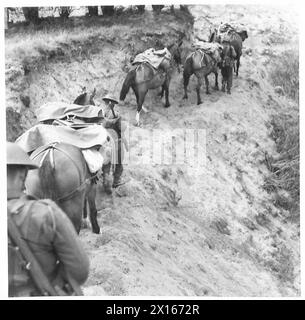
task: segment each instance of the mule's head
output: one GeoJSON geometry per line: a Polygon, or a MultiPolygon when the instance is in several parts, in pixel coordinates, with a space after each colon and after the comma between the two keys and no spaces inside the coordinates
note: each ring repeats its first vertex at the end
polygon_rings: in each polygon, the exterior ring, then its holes
{"type": "Polygon", "coordinates": [[[95,105],[94,98],[96,94],[96,88],[90,93],[87,92],[85,87],[84,89],[83,87],[83,93],[76,98],[73,103],[75,104],[82,105],[95,105]]]}
{"type": "Polygon", "coordinates": [[[179,40],[179,41],[172,44],[168,46],[167,47],[167,48],[171,54],[172,57],[174,61],[177,65],[180,65],[182,63],[181,60],[181,53],[182,49],[181,48],[183,41],[184,40],[179,40]]]}
{"type": "Polygon", "coordinates": [[[242,30],[244,31],[238,32],[238,33],[242,40],[243,41],[248,38],[248,35],[246,30],[242,30]]]}

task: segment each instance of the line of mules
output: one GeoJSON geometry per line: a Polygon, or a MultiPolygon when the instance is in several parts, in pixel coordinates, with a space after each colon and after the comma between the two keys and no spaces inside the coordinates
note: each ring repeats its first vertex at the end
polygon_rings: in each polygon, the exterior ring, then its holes
{"type": "MultiPolygon", "coordinates": [[[[96,185],[81,150],[75,146],[63,143],[56,143],[40,147],[31,154],[31,158],[40,164],[40,168],[29,172],[26,184],[27,192],[40,198],[49,198],[55,201],[66,213],[73,223],[77,232],[79,233],[83,217],[87,217],[88,211],[93,232],[98,234],[100,230],[97,219],[97,212],[95,200],[96,194],[96,185]]],[[[198,78],[197,90],[197,104],[203,103],[200,96],[200,89],[204,78],[206,85],[206,93],[209,94],[209,82],[207,76],[213,72],[215,76],[215,89],[218,89],[218,68],[222,70],[223,79],[222,90],[226,84],[229,93],[232,83],[225,79],[228,70],[233,69],[232,59],[237,59],[237,69],[236,73],[238,76],[239,62],[243,38],[236,40],[236,36],[231,42],[222,43],[214,53],[210,54],[189,48],[180,41],[168,47],[171,54],[172,59],[161,64],[162,72],[157,72],[147,64],[143,64],[132,69],[127,75],[121,91],[120,97],[123,101],[131,86],[136,96],[138,106],[136,120],[139,125],[139,117],[147,90],[161,87],[161,98],[165,94],[165,107],[169,107],[169,84],[175,66],[179,67],[183,59],[184,98],[187,98],[187,88],[190,76],[194,74],[198,78]],[[141,70],[141,78],[138,77],[141,70]]],[[[96,93],[95,89],[91,95],[84,91],[73,103],[83,105],[95,105],[93,99],[96,93]]],[[[211,41],[215,40],[215,35],[210,37],[211,41]]]]}
{"type": "Polygon", "coordinates": [[[238,74],[240,63],[240,57],[242,53],[242,43],[248,36],[246,30],[240,34],[233,32],[229,35],[230,38],[224,41],[217,35],[217,29],[210,33],[209,42],[214,42],[219,43],[218,49],[212,53],[208,53],[201,50],[195,50],[188,46],[180,39],[175,43],[167,47],[171,54],[171,61],[162,61],[159,70],[155,70],[150,64],[144,62],[132,67],[124,80],[120,94],[120,100],[124,101],[130,88],[132,88],[136,98],[137,105],[136,120],[138,126],[140,122],[140,114],[141,110],[147,112],[143,105],[148,90],[161,87],[160,95],[162,99],[165,91],[165,108],[170,107],[169,96],[169,86],[175,65],[180,73],[180,65],[184,60],[183,67],[184,99],[188,99],[187,89],[190,77],[194,74],[197,78],[197,84],[196,88],[197,96],[197,105],[202,103],[200,91],[204,79],[206,86],[206,94],[210,94],[208,75],[213,72],[215,76],[215,90],[219,90],[218,81],[218,72],[220,68],[222,72],[222,90],[231,93],[232,81],[232,75],[231,68],[235,68],[235,64],[230,61],[237,60],[236,76],[238,74]]]}

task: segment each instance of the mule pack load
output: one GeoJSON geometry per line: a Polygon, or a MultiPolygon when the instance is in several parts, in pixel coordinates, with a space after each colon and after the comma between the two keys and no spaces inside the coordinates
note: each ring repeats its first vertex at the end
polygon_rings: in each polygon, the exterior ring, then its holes
{"type": "Polygon", "coordinates": [[[120,92],[120,100],[124,101],[130,88],[132,88],[137,100],[136,124],[140,126],[140,113],[142,109],[146,110],[143,106],[144,100],[148,90],[155,89],[161,87],[160,97],[162,98],[165,93],[165,103],[164,107],[166,108],[170,106],[169,97],[169,87],[171,76],[174,71],[174,66],[181,64],[181,49],[182,41],[175,42],[163,49],[158,51],[152,48],[149,49],[135,57],[132,68],[128,72],[122,85],[122,88],[120,92]]]}
{"type": "Polygon", "coordinates": [[[91,173],[97,172],[103,165],[110,162],[115,163],[114,154],[111,150],[114,150],[114,141],[105,128],[97,123],[88,122],[102,117],[102,110],[98,107],[89,105],[87,106],[82,106],[60,102],[53,102],[47,103],[40,107],[36,112],[37,119],[39,123],[28,130],[16,140],[16,143],[29,153],[42,146],[57,142],[71,144],[81,149],[82,152],[91,173]]]}
{"type": "Polygon", "coordinates": [[[145,71],[142,65],[143,64],[148,64],[151,68],[152,66],[153,73],[153,77],[157,75],[158,73],[160,76],[165,78],[164,72],[165,74],[167,67],[169,67],[170,60],[171,58],[171,54],[167,48],[165,48],[161,50],[155,50],[154,48],[150,48],[148,49],[142,53],[138,54],[135,58],[132,63],[132,65],[134,65],[136,69],[138,74],[137,78],[139,82],[145,81],[145,71]],[[164,63],[164,62],[168,62],[169,63],[164,63]]]}
{"type": "Polygon", "coordinates": [[[212,57],[215,55],[215,51],[219,50],[221,49],[221,45],[217,43],[212,43],[201,41],[197,41],[192,44],[192,48],[196,50],[191,55],[197,54],[196,53],[196,51],[200,53],[202,58],[201,59],[201,67],[205,67],[207,66],[209,62],[207,61],[205,53],[212,57]]]}
{"type": "Polygon", "coordinates": [[[148,49],[142,53],[138,54],[135,58],[132,63],[133,65],[138,64],[145,62],[149,63],[153,68],[158,69],[163,60],[165,59],[169,61],[171,58],[171,54],[167,48],[165,48],[161,50],[155,50],[154,48],[150,48],[148,49]]]}
{"type": "Polygon", "coordinates": [[[217,33],[221,38],[221,39],[227,35],[229,35],[235,32],[238,33],[247,32],[247,31],[246,27],[242,24],[238,23],[221,23],[218,28],[217,33]]]}

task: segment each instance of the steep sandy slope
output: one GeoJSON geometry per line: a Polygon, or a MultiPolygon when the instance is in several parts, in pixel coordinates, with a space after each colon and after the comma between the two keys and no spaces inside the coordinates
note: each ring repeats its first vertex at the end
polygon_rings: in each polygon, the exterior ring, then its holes
{"type": "MultiPolygon", "coordinates": [[[[270,64],[270,49],[279,54],[289,46],[297,46],[297,28],[292,24],[290,12],[266,7],[218,6],[203,6],[190,8],[195,18],[194,31],[202,37],[206,35],[210,22],[239,21],[247,25],[249,33],[241,63],[240,76],[234,79],[232,95],[214,91],[208,96],[202,91],[203,105],[196,106],[195,79],[191,80],[189,99],[183,102],[182,74],[175,74],[171,83],[170,99],[171,107],[165,110],[155,91],[149,92],[145,104],[151,111],[147,114],[142,114],[142,128],[130,126],[131,136],[130,146],[140,153],[142,146],[149,142],[144,130],[159,129],[169,136],[172,130],[177,128],[206,129],[206,165],[197,170],[186,165],[165,166],[155,165],[125,165],[125,175],[130,181],[111,197],[105,195],[101,186],[98,193],[99,220],[102,227],[102,235],[94,235],[89,228],[81,230],[81,238],[90,256],[91,272],[84,289],[87,295],[162,295],[237,296],[291,296],[299,294],[299,231],[297,226],[286,220],[287,212],[274,206],[272,196],[263,189],[264,179],[268,174],[264,158],[265,151],[275,154],[275,145],[270,136],[271,128],[269,123],[271,114],[283,110],[295,110],[295,105],[276,94],[268,79],[268,68],[270,64]],[[276,37],[281,38],[278,44],[270,42],[276,37]]],[[[151,45],[159,37],[165,44],[178,35],[176,29],[185,30],[185,20],[178,20],[166,15],[155,20],[150,13],[146,13],[145,23],[135,20],[130,33],[128,24],[104,28],[102,36],[87,40],[85,57],[81,51],[82,43],[67,41],[71,58],[56,59],[43,64],[44,68],[30,73],[25,84],[23,76],[7,83],[7,107],[16,107],[17,95],[12,88],[21,84],[25,87],[23,94],[29,97],[31,102],[30,109],[23,106],[22,123],[27,128],[33,121],[33,110],[44,102],[52,100],[72,101],[82,86],[97,87],[99,97],[109,90],[117,96],[124,77],[128,59],[133,52],[151,45]]],[[[125,119],[135,117],[135,99],[131,91],[120,110],[125,119]]],[[[180,147],[184,141],[180,136],[176,142],[180,147]]],[[[60,50],[66,50],[63,43],[60,50]]]]}

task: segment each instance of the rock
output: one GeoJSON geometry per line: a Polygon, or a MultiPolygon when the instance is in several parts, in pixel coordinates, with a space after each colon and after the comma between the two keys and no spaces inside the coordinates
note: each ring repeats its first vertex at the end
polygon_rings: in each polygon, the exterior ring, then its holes
{"type": "Polygon", "coordinates": [[[284,91],[282,87],[280,86],[276,86],[274,89],[275,93],[282,95],[284,95],[284,91]]]}
{"type": "Polygon", "coordinates": [[[252,49],[251,48],[247,48],[244,52],[246,52],[244,53],[251,56],[252,54],[252,49]]]}
{"type": "Polygon", "coordinates": [[[257,230],[257,227],[256,226],[250,219],[246,218],[242,218],[241,223],[245,225],[248,229],[253,230],[251,231],[257,230]]]}
{"type": "Polygon", "coordinates": [[[266,214],[263,213],[259,213],[255,218],[257,223],[262,226],[264,227],[268,225],[268,223],[269,225],[271,221],[270,220],[266,215],[266,214]]]}
{"type": "Polygon", "coordinates": [[[25,107],[28,108],[30,107],[30,97],[26,95],[20,94],[20,99],[25,107]]]}
{"type": "Polygon", "coordinates": [[[223,234],[230,235],[231,233],[229,229],[228,228],[228,224],[225,220],[220,218],[213,222],[211,226],[213,227],[219,232],[223,234]]]}
{"type": "Polygon", "coordinates": [[[229,113],[228,112],[224,112],[223,115],[224,119],[228,120],[232,120],[232,119],[229,113]]]}
{"type": "Polygon", "coordinates": [[[24,73],[24,71],[22,67],[21,66],[17,67],[13,67],[13,66],[5,70],[5,75],[6,81],[12,82],[13,81],[18,77],[23,75],[24,73]]]}
{"type": "Polygon", "coordinates": [[[205,239],[204,242],[209,248],[209,249],[214,250],[215,248],[215,246],[213,242],[207,239],[205,239]]]}

